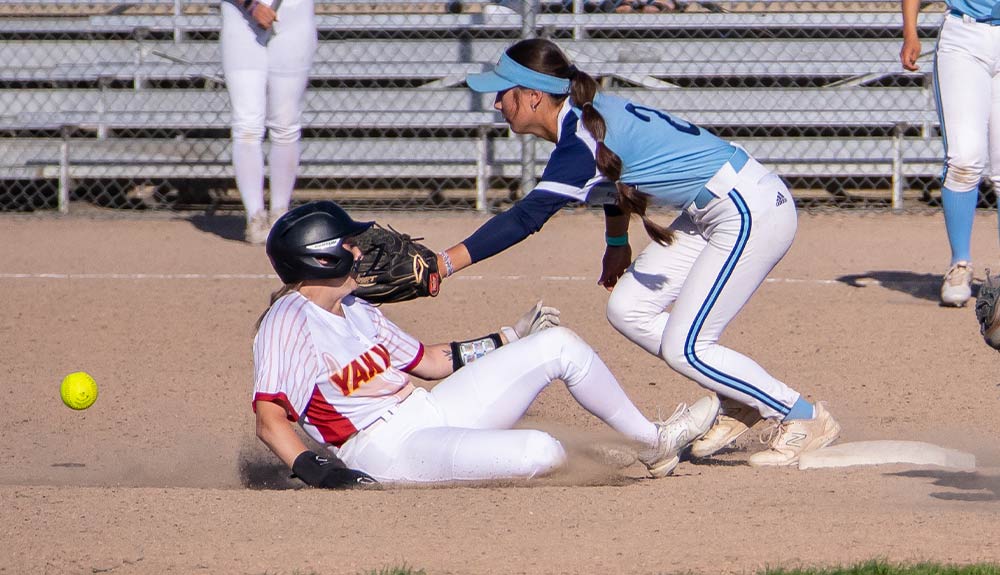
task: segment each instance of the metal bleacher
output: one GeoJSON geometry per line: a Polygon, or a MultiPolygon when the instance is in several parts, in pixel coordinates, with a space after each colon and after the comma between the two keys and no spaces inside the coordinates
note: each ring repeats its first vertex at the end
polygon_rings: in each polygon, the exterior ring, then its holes
{"type": "MultiPolygon", "coordinates": [[[[874,188],[874,196],[883,204],[902,207],[908,181],[939,176],[941,151],[927,58],[920,73],[903,73],[898,62],[901,23],[896,2],[773,2],[685,4],[678,11],[651,14],[607,14],[577,0],[571,3],[542,3],[533,15],[535,32],[556,39],[579,66],[601,80],[605,89],[672,112],[742,144],[788,179],[829,190],[842,184],[874,188]]],[[[218,53],[218,0],[129,0],[128,4],[74,0],[16,0],[0,9],[0,201],[32,181],[52,182],[60,210],[83,189],[94,190],[107,181],[231,185],[228,102],[218,53]]],[[[465,74],[482,70],[525,31],[521,11],[486,3],[317,0],[317,22],[321,38],[307,96],[300,181],[313,181],[325,189],[367,190],[375,202],[383,190],[406,188],[435,192],[440,186],[466,187],[477,209],[487,209],[490,189],[518,188],[524,166],[521,144],[492,109],[492,98],[465,89],[465,74]]],[[[941,21],[942,12],[931,5],[921,16],[921,31],[930,38],[941,21]]],[[[540,141],[534,148],[538,174],[551,145],[540,141]]]]}

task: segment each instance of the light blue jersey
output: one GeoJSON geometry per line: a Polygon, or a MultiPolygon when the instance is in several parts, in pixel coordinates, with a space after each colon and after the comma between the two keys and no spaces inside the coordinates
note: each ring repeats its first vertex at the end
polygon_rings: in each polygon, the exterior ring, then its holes
{"type": "MultiPolygon", "coordinates": [[[[655,204],[685,207],[693,201],[706,184],[735,152],[734,146],[703,129],[663,112],[616,96],[598,93],[593,104],[604,118],[607,125],[605,145],[617,154],[623,162],[622,182],[650,195],[655,204]]],[[[573,108],[577,116],[583,113],[577,108],[573,108]]]]}
{"type": "Polygon", "coordinates": [[[984,21],[993,20],[1000,21],[1000,1],[986,0],[947,0],[947,4],[950,9],[969,16],[978,21],[984,21]]]}

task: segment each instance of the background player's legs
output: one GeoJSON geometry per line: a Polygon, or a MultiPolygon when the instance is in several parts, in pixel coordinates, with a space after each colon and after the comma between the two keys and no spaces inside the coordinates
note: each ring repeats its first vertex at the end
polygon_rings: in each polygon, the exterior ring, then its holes
{"type": "Polygon", "coordinates": [[[223,21],[221,40],[223,68],[231,104],[233,149],[232,153],[236,182],[247,217],[247,242],[262,243],[266,237],[267,229],[253,223],[266,220],[263,191],[264,165],[262,143],[264,133],[267,75],[267,51],[260,44],[241,11],[226,1],[221,6],[223,21]]]}
{"type": "Polygon", "coordinates": [[[970,243],[973,220],[978,197],[978,186],[987,160],[992,74],[983,60],[975,55],[989,48],[989,37],[980,33],[979,24],[948,18],[944,24],[936,53],[934,79],[946,155],[945,175],[942,191],[942,202],[946,227],[951,253],[951,265],[941,289],[941,302],[947,305],[963,306],[971,295],[972,276],[970,243]]]}
{"type": "MultiPolygon", "coordinates": [[[[1000,191],[1000,62],[997,62],[997,69],[992,78],[991,87],[990,121],[989,130],[989,141],[990,175],[994,190],[1000,191]]],[[[1000,228],[1000,210],[998,210],[998,228],[1000,228]]]]}
{"type": "Polygon", "coordinates": [[[232,129],[233,145],[233,163],[236,182],[245,209],[248,223],[254,216],[263,212],[265,208],[263,191],[264,163],[262,141],[264,133],[264,108],[266,88],[266,74],[262,71],[241,70],[230,73],[227,78],[227,86],[230,91],[233,105],[233,125],[232,129]]]}
{"type": "Polygon", "coordinates": [[[313,11],[313,3],[309,1],[289,6],[281,11],[280,32],[274,36],[268,46],[269,58],[269,67],[267,103],[267,123],[270,145],[268,160],[270,179],[270,208],[272,221],[287,211],[295,184],[300,158],[301,115],[304,105],[309,73],[317,45],[317,35],[313,11]]]}

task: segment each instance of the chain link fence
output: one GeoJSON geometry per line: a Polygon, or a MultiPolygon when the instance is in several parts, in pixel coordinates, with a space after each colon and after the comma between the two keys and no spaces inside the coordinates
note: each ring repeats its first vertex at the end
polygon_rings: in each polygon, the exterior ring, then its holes
{"type": "MultiPolygon", "coordinates": [[[[320,42],[311,75],[303,124],[303,152],[295,201],[322,197],[370,209],[501,209],[527,191],[541,172],[551,144],[514,136],[492,107],[492,96],[473,93],[464,86],[464,75],[490,66],[513,40],[533,34],[556,39],[580,67],[600,79],[605,89],[667,110],[741,144],[787,179],[802,207],[937,209],[942,147],[930,75],[935,38],[946,8],[943,2],[924,2],[919,25],[925,48],[919,73],[905,73],[898,62],[902,26],[898,1],[822,1],[546,0],[536,3],[453,0],[315,0],[320,42]]],[[[67,210],[82,203],[117,209],[242,210],[231,167],[229,104],[220,62],[219,35],[221,23],[219,0],[8,0],[0,8],[0,211],[67,210]]],[[[983,189],[983,205],[995,202],[990,189],[983,189]]]]}

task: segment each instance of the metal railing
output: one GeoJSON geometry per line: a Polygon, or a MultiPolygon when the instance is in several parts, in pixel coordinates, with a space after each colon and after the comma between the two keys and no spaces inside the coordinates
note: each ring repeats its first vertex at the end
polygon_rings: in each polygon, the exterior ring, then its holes
{"type": "MultiPolygon", "coordinates": [[[[322,196],[382,209],[500,209],[534,186],[551,145],[511,134],[487,98],[471,94],[463,85],[465,74],[490,65],[505,46],[519,38],[541,35],[557,40],[582,68],[600,78],[605,89],[660,106],[741,144],[778,171],[795,188],[800,205],[900,209],[935,207],[941,167],[941,147],[926,54],[919,73],[904,72],[897,63],[901,23],[897,2],[673,2],[637,5],[579,0],[540,3],[397,0],[316,0],[320,45],[312,71],[303,128],[304,153],[296,195],[301,198],[322,196]]],[[[77,0],[16,0],[0,10],[0,210],[68,209],[77,201],[119,209],[240,209],[229,157],[229,116],[218,48],[218,0],[131,0],[126,4],[77,0]]],[[[927,4],[919,25],[929,55],[945,5],[927,4]]]]}

